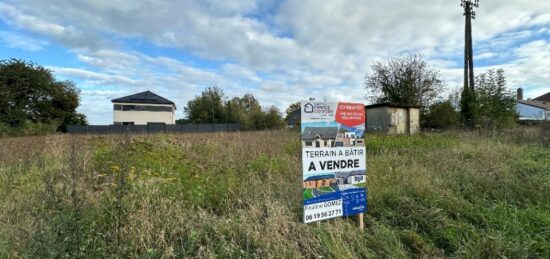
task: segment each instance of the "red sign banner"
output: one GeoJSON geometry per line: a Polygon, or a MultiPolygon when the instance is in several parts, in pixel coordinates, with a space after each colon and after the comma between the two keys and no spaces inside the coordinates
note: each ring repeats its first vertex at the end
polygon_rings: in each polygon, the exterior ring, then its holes
{"type": "Polygon", "coordinates": [[[365,122],[365,109],[363,104],[353,103],[345,103],[339,102],[336,111],[335,118],[336,122],[340,123],[345,126],[352,127],[357,126],[365,122]]]}

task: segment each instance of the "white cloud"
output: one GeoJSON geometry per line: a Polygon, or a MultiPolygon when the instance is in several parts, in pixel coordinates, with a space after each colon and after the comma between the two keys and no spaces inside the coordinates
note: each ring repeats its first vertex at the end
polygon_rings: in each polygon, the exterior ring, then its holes
{"type": "Polygon", "coordinates": [[[9,24],[19,28],[27,30],[33,33],[49,37],[60,42],[71,46],[88,47],[97,47],[101,41],[96,38],[92,37],[81,32],[70,26],[64,26],[57,23],[48,21],[46,18],[41,18],[31,15],[24,14],[18,9],[5,3],[0,3],[0,17],[9,24]]]}
{"type": "Polygon", "coordinates": [[[261,78],[256,75],[256,73],[240,65],[227,63],[229,64],[226,64],[222,65],[222,69],[225,75],[229,78],[233,78],[239,80],[243,80],[255,83],[261,82],[262,80],[261,78]]]}
{"type": "Polygon", "coordinates": [[[9,31],[0,31],[0,39],[7,47],[14,48],[19,48],[28,51],[32,52],[41,50],[49,44],[45,41],[32,38],[22,35],[22,34],[9,31]]]}
{"type": "Polygon", "coordinates": [[[515,50],[518,59],[504,65],[503,66],[508,75],[508,85],[513,88],[522,87],[526,90],[526,97],[533,93],[533,98],[538,96],[535,94],[550,92],[550,75],[547,70],[550,66],[550,40],[538,40],[532,42],[526,43],[515,50]]]}
{"type": "MultiPolygon", "coordinates": [[[[176,99],[179,107],[207,86],[219,85],[230,97],[252,92],[265,105],[276,104],[282,110],[291,102],[310,97],[344,100],[364,101],[363,80],[374,60],[386,60],[389,56],[419,52],[431,64],[441,69],[441,74],[450,87],[462,85],[463,17],[458,2],[435,0],[413,2],[405,0],[371,1],[363,0],[334,0],[321,2],[314,0],[260,1],[256,0],[234,1],[170,1],[166,0],[116,1],[8,0],[0,5],[0,18],[13,27],[50,39],[67,47],[86,68],[57,67],[55,72],[67,77],[81,80],[88,100],[101,97],[100,92],[87,91],[94,87],[109,86],[123,94],[148,89],[157,91],[168,98],[176,99]],[[187,54],[217,64],[207,68],[184,59],[153,54],[140,49],[140,44],[151,45],[187,54]],[[126,45],[127,41],[138,44],[126,45]]],[[[545,72],[549,66],[548,34],[550,3],[546,1],[487,0],[481,2],[477,17],[473,23],[475,60],[504,62],[498,66],[506,69],[510,87],[527,86],[526,93],[547,89],[550,84],[545,72]]],[[[476,72],[481,72],[488,68],[476,67],[476,72]]]]}
{"type": "Polygon", "coordinates": [[[92,82],[97,85],[134,85],[139,81],[122,76],[93,72],[88,70],[75,68],[58,67],[52,66],[47,66],[46,68],[50,69],[57,75],[66,78],[73,78],[87,81],[92,82]]]}

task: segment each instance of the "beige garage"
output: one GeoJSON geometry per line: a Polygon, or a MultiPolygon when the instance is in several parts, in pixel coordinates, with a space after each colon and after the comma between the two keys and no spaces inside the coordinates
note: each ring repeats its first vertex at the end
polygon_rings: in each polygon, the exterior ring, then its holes
{"type": "Polygon", "coordinates": [[[420,132],[420,107],[416,106],[412,106],[389,103],[382,103],[365,106],[367,116],[366,129],[367,132],[377,132],[391,134],[415,134],[420,132]]]}

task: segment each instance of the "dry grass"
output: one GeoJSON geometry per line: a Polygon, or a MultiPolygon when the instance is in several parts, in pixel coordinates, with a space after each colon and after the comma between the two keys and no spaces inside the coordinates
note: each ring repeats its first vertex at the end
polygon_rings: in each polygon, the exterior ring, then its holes
{"type": "Polygon", "coordinates": [[[367,137],[369,205],[366,232],[359,232],[353,219],[337,219],[306,225],[300,222],[302,208],[299,134],[288,131],[275,131],[207,134],[82,136],[60,135],[41,137],[0,139],[0,257],[260,257],[264,258],[329,257],[343,258],[462,257],[550,257],[550,150],[541,140],[542,132],[530,129],[497,134],[485,135],[458,132],[412,136],[389,136],[373,135],[367,137]]]}

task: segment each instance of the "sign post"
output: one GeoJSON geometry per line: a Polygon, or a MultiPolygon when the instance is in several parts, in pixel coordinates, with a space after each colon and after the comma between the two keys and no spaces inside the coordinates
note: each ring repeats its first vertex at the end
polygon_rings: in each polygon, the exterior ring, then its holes
{"type": "Polygon", "coordinates": [[[301,131],[304,213],[304,222],[308,223],[337,217],[358,215],[360,228],[363,229],[363,213],[367,211],[366,164],[366,154],[364,137],[366,116],[364,105],[359,103],[327,102],[314,102],[302,101],[301,106],[301,131]]]}

